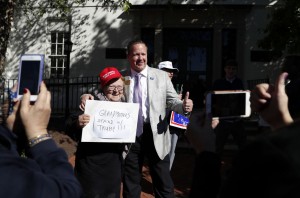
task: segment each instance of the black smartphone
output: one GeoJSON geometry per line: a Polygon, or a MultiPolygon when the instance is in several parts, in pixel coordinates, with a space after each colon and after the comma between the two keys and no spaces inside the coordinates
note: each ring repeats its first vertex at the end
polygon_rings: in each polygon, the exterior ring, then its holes
{"type": "Polygon", "coordinates": [[[44,55],[38,54],[26,54],[21,56],[19,67],[18,87],[17,94],[17,98],[20,99],[22,98],[23,94],[25,88],[29,89],[31,94],[30,101],[36,101],[37,97],[39,93],[39,89],[42,79],[44,68],[44,55]]]}

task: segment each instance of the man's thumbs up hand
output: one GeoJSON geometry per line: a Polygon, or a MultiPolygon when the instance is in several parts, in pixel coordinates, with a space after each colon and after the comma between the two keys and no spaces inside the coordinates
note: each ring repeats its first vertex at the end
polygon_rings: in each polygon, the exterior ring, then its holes
{"type": "Polygon", "coordinates": [[[190,98],[189,100],[189,93],[188,91],[185,95],[183,102],[183,108],[184,112],[191,112],[193,109],[193,102],[190,98]]]}

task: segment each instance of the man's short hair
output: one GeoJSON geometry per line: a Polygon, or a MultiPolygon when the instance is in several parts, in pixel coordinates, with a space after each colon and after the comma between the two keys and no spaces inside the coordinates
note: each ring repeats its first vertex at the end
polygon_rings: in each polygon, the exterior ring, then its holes
{"type": "Polygon", "coordinates": [[[144,42],[140,39],[135,39],[131,41],[130,41],[127,46],[126,50],[127,54],[128,55],[133,45],[138,44],[143,44],[147,47],[145,48],[148,48],[145,42],[144,42]]]}

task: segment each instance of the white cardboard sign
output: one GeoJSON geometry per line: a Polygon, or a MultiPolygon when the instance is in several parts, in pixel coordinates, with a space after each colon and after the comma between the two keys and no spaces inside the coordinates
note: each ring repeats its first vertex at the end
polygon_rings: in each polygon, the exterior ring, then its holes
{"type": "Polygon", "coordinates": [[[138,115],[139,105],[134,103],[113,102],[105,101],[91,100],[87,100],[85,107],[85,114],[90,115],[90,122],[83,128],[81,142],[105,142],[128,143],[135,142],[138,115]]]}

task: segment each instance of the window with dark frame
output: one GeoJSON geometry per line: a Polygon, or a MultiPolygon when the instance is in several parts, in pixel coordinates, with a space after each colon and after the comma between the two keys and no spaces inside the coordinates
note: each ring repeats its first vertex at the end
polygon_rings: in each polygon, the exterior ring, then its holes
{"type": "Polygon", "coordinates": [[[59,32],[53,31],[55,32],[51,32],[51,55],[49,56],[51,61],[50,72],[51,77],[63,77],[66,65],[66,56],[64,53],[64,44],[66,37],[67,39],[68,33],[66,32],[59,32]]]}
{"type": "MultiPolygon", "coordinates": [[[[226,61],[232,59],[236,60],[237,46],[237,30],[234,28],[224,28],[226,29],[222,29],[222,67],[223,69],[225,66],[226,61]]],[[[224,74],[224,70],[222,69],[222,73],[224,74]]]]}

